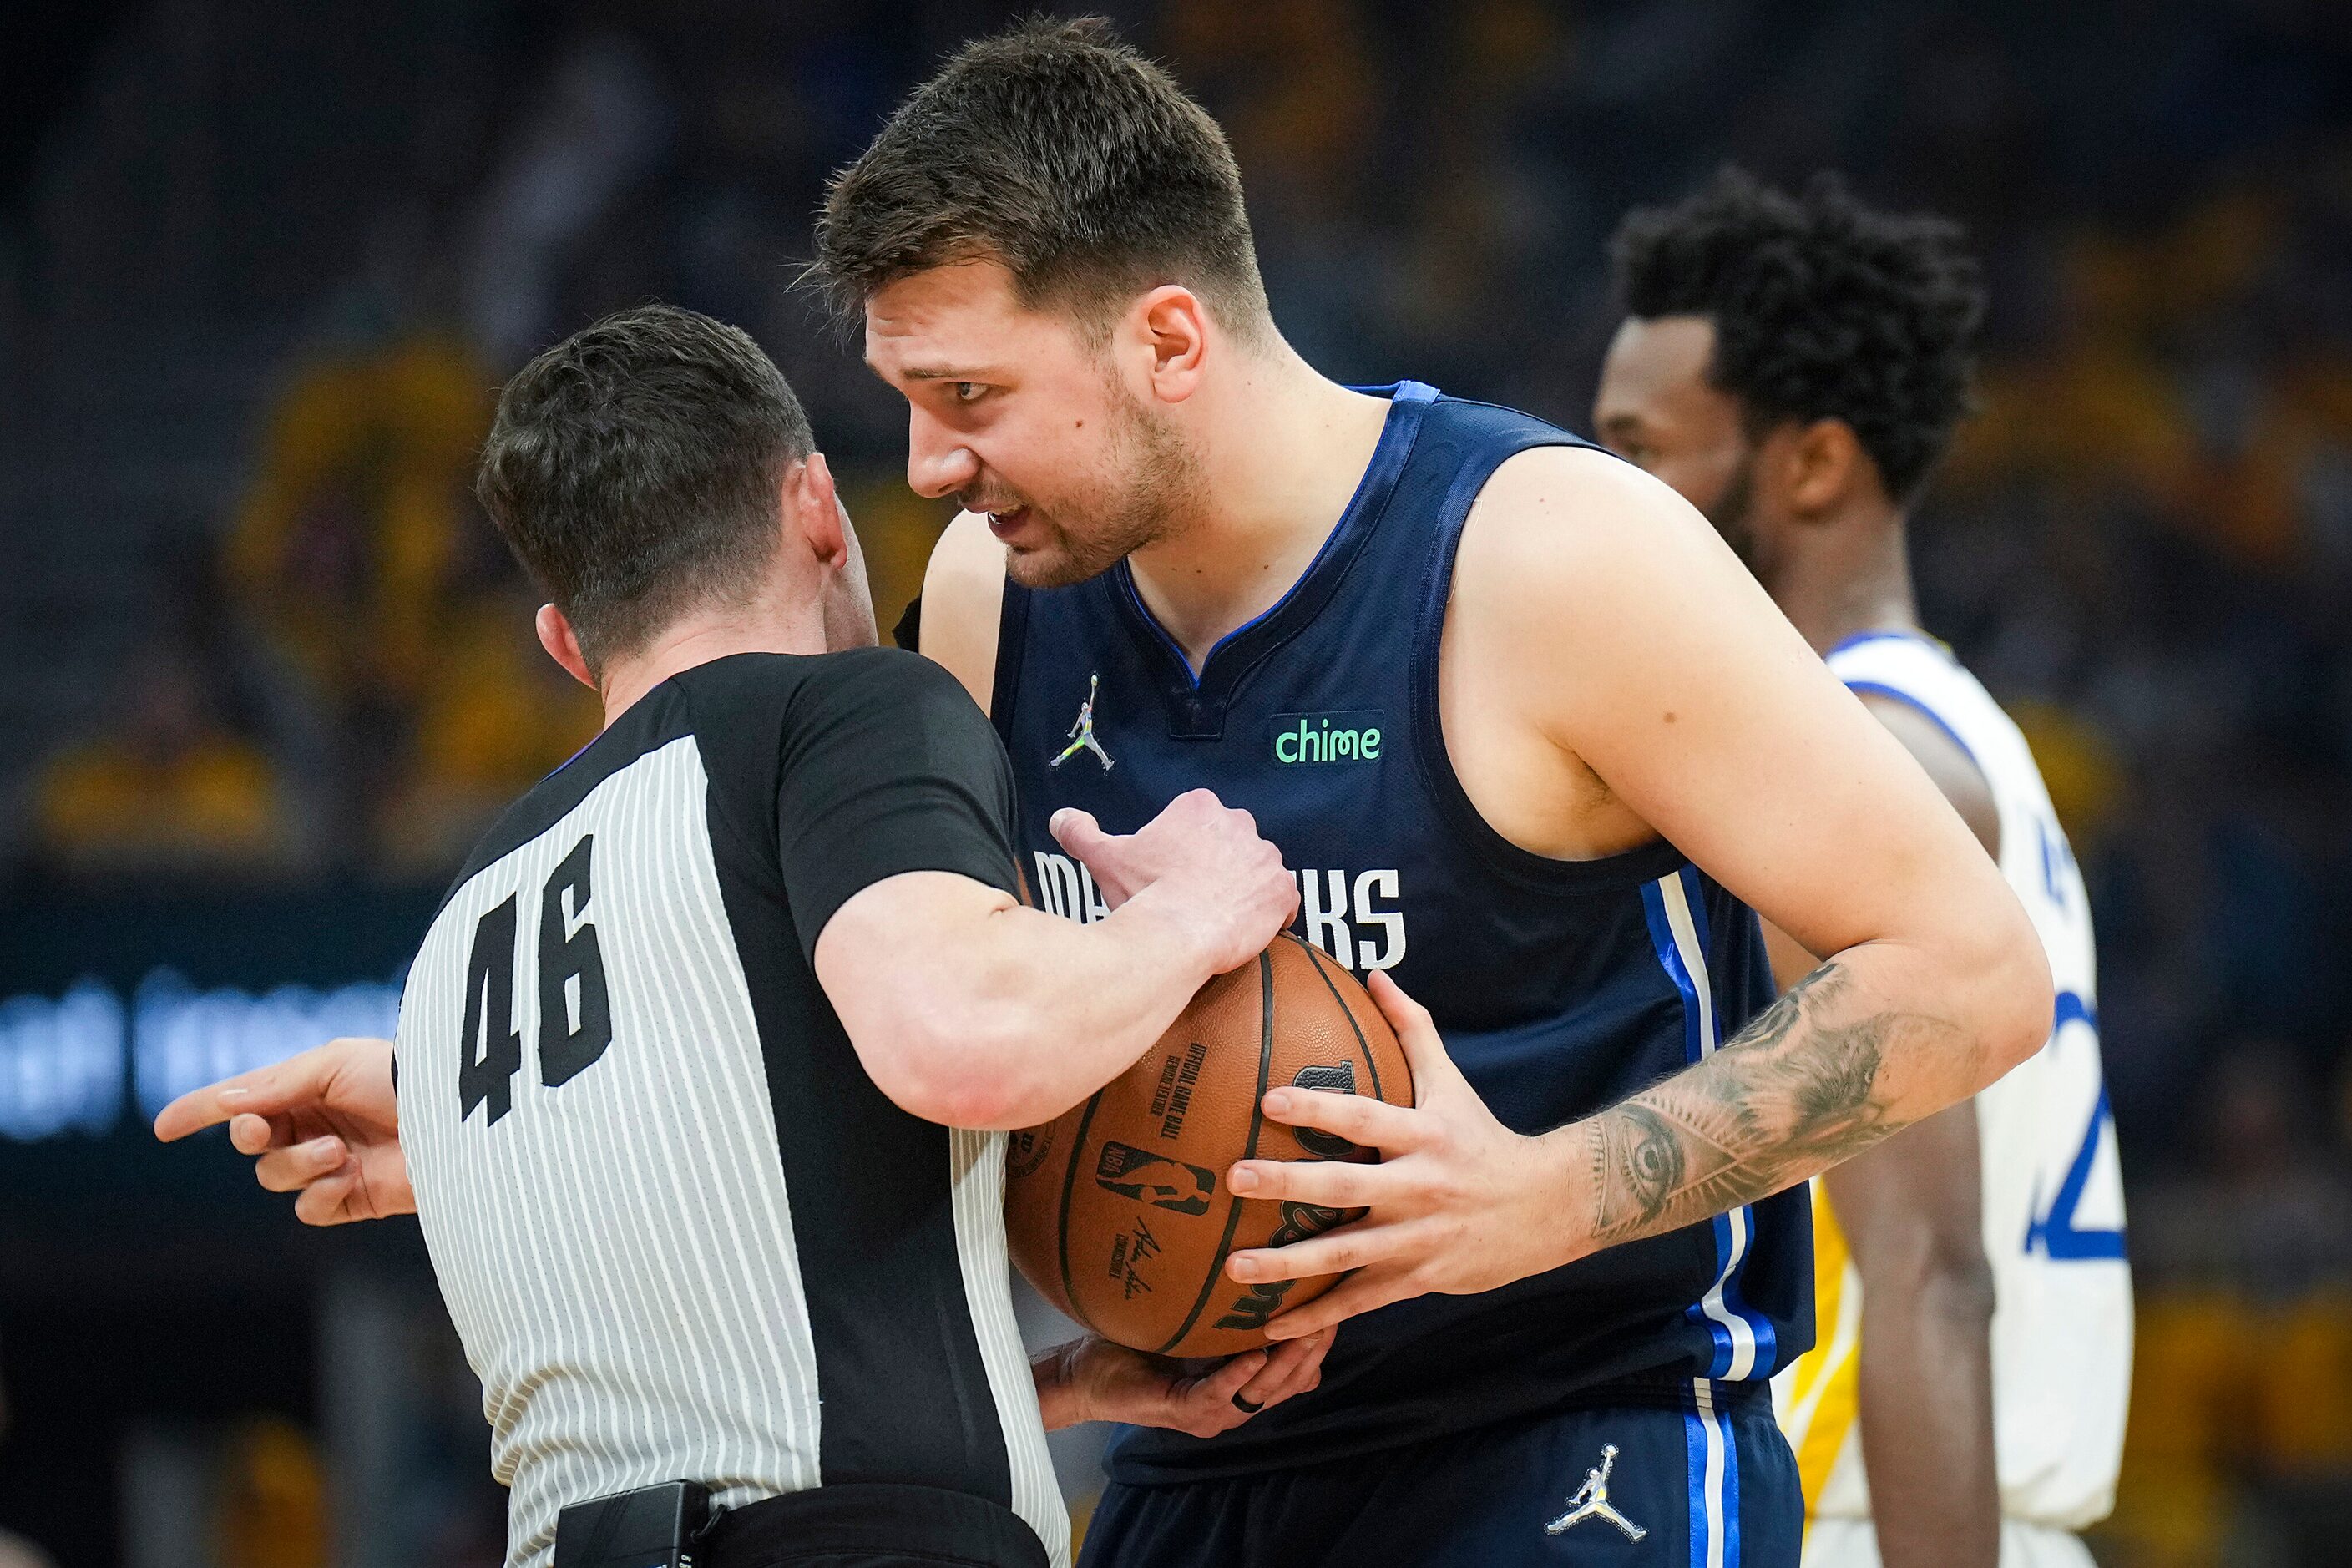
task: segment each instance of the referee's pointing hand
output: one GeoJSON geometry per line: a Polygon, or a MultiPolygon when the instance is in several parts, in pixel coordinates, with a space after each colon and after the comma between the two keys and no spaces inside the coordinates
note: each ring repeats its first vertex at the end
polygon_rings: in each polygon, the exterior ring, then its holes
{"type": "Polygon", "coordinates": [[[305,1224],[329,1226],[415,1212],[415,1200],[399,1140],[390,1040],[346,1037],[184,1095],[165,1107],[154,1122],[157,1136],[167,1142],[226,1121],[232,1144],[241,1152],[257,1156],[256,1177],[270,1192],[297,1192],[296,1214],[305,1224]]]}

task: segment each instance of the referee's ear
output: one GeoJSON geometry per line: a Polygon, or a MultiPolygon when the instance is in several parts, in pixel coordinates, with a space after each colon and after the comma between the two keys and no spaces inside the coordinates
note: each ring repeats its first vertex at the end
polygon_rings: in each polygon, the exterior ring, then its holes
{"type": "Polygon", "coordinates": [[[577,680],[593,690],[598,690],[598,684],[582,651],[576,636],[567,618],[556,605],[550,602],[538,610],[535,625],[541,646],[552,659],[577,680]]]}
{"type": "Polygon", "coordinates": [[[822,452],[814,451],[786,474],[787,506],[814,557],[824,565],[838,571],[848,567],[851,552],[845,518],[828,464],[822,452]]]}

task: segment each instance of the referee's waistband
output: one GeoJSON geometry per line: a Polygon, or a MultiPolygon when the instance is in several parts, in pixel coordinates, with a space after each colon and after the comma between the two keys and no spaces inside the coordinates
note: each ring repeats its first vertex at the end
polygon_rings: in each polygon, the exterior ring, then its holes
{"type": "Polygon", "coordinates": [[[1049,1568],[1045,1549],[1033,1529],[1007,1507],[968,1493],[914,1484],[846,1481],[766,1499],[730,1510],[717,1521],[694,1554],[698,1568],[783,1568],[810,1557],[853,1553],[880,1568],[903,1562],[914,1568],[1049,1568]]]}

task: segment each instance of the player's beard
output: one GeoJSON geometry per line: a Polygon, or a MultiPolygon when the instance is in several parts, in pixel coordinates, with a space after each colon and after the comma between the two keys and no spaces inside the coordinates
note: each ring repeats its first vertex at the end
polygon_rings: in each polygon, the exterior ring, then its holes
{"type": "Polygon", "coordinates": [[[1751,574],[1759,574],[1758,542],[1752,516],[1755,505],[1755,454],[1753,447],[1746,447],[1730,478],[1714,502],[1701,510],[1751,574]]]}
{"type": "Polygon", "coordinates": [[[1025,588],[1062,587],[1091,579],[1134,552],[1168,537],[1198,511],[1204,486],[1200,460],[1171,420],[1139,402],[1114,383],[1114,413],[1100,472],[1086,490],[1069,492],[1046,508],[1029,503],[1053,542],[1010,551],[1008,574],[1025,588]]]}

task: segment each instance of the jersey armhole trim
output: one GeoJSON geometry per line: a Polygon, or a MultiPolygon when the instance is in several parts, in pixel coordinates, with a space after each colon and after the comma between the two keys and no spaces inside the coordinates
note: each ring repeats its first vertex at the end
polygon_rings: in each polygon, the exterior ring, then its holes
{"type": "Polygon", "coordinates": [[[1927,702],[1910,691],[1884,682],[1866,679],[1850,679],[1843,682],[1848,689],[1859,696],[1875,696],[1900,703],[1923,716],[1957,746],[1985,784],[1989,793],[1992,787],[1991,779],[1982,762],[1951,725],[1927,702]]]}
{"type": "Polygon", "coordinates": [[[1946,644],[1924,631],[1894,629],[1881,629],[1859,632],[1842,639],[1824,652],[1822,657],[1825,661],[1833,661],[1840,655],[1856,647],[1877,642],[1892,642],[1919,646],[1940,656],[1948,662],[1952,662],[1951,651],[1946,644]]]}

